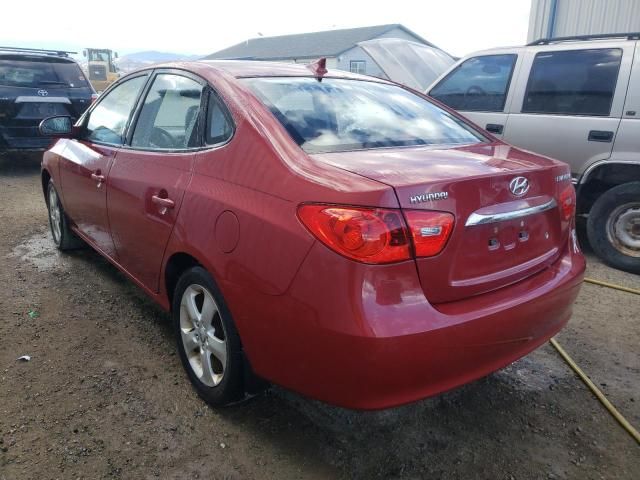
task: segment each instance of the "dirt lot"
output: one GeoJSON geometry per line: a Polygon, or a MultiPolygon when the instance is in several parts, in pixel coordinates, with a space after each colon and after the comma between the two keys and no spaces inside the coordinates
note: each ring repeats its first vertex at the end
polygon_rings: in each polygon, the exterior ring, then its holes
{"type": "MultiPolygon", "coordinates": [[[[276,387],[242,405],[217,411],[207,408],[191,390],[176,353],[167,315],[155,306],[117,270],[89,249],[62,256],[56,253],[49,238],[46,213],[39,185],[39,162],[0,160],[0,427],[0,480],[20,479],[175,478],[239,479],[250,478],[329,478],[562,479],[640,479],[640,449],[584,387],[549,345],[498,373],[437,398],[384,412],[362,413],[330,407],[276,387]],[[20,355],[31,355],[31,362],[16,361],[20,355]]],[[[640,297],[585,283],[570,324],[557,338],[635,427],[640,426],[640,297]]],[[[607,268],[590,255],[588,276],[640,289],[640,278],[607,268]]]]}

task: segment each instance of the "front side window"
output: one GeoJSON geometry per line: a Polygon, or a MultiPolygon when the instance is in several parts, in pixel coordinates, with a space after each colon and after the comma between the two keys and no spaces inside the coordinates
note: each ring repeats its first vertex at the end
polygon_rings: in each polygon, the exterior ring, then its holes
{"type": "Polygon", "coordinates": [[[86,124],[87,140],[121,146],[124,142],[124,134],[126,126],[139,94],[147,79],[147,76],[140,76],[123,82],[115,87],[104,96],[90,113],[86,124]]]}
{"type": "Polygon", "coordinates": [[[132,147],[155,149],[185,149],[199,146],[198,129],[198,123],[203,85],[187,77],[171,74],[158,74],[155,79],[146,97],[135,127],[131,143],[132,147]]]}
{"type": "Polygon", "coordinates": [[[366,62],[364,61],[350,61],[350,72],[358,74],[366,74],[366,62]]]}
{"type": "Polygon", "coordinates": [[[503,112],[510,82],[517,55],[511,54],[502,54],[476,57],[470,58],[461,64],[435,86],[429,93],[433,97],[452,108],[457,110],[470,111],[503,112]]]}
{"type": "Polygon", "coordinates": [[[282,124],[297,144],[310,153],[418,145],[470,144],[486,141],[484,137],[460,120],[422,97],[395,85],[366,81],[326,78],[321,80],[305,78],[248,78],[243,80],[271,111],[282,124]]]}
{"type": "Polygon", "coordinates": [[[522,108],[522,113],[570,114],[579,115],[607,116],[610,112],[622,56],[621,49],[594,49],[586,50],[543,52],[537,54],[533,63],[522,108]]]}

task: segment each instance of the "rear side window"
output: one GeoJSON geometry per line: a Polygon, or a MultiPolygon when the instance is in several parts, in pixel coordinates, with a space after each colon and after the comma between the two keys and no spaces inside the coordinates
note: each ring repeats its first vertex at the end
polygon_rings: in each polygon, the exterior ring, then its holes
{"type": "Polygon", "coordinates": [[[567,114],[578,115],[607,116],[610,112],[622,56],[621,49],[594,49],[590,50],[582,50],[547,52],[538,53],[535,57],[528,82],[522,109],[522,113],[567,114]]]}
{"type": "Polygon", "coordinates": [[[206,143],[209,145],[213,145],[225,142],[230,138],[233,132],[233,127],[230,119],[230,115],[222,101],[215,93],[210,92],[208,106],[208,117],[206,133],[206,143]]]}
{"type": "Polygon", "coordinates": [[[461,64],[435,86],[428,94],[456,110],[469,111],[503,112],[510,82],[517,57],[515,54],[503,54],[501,55],[490,55],[470,58],[461,64]]]}
{"type": "Polygon", "coordinates": [[[329,152],[406,146],[475,144],[486,140],[482,135],[459,119],[422,97],[395,85],[366,81],[326,78],[319,81],[315,78],[301,77],[297,78],[248,78],[243,80],[264,103],[281,123],[296,143],[309,153],[329,152]]]}
{"type": "Polygon", "coordinates": [[[158,74],[155,79],[147,95],[138,119],[132,139],[131,145],[135,147],[154,149],[185,149],[199,146],[198,131],[198,123],[203,85],[189,78],[172,74],[158,74]]]}
{"type": "Polygon", "coordinates": [[[100,98],[99,102],[90,113],[86,124],[87,140],[101,143],[105,143],[117,145],[122,145],[124,140],[123,135],[128,121],[137,99],[140,91],[146,82],[148,76],[140,76],[123,82],[116,86],[103,97],[100,98]]]}
{"type": "Polygon", "coordinates": [[[0,85],[5,86],[49,89],[64,88],[89,88],[87,81],[79,67],[75,62],[50,59],[44,59],[0,58],[0,85]]]}

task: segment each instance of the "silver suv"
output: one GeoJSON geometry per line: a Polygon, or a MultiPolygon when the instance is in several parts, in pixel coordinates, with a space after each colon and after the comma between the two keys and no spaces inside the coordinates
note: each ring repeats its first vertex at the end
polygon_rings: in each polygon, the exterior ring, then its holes
{"type": "Polygon", "coordinates": [[[604,261],[620,269],[640,274],[640,34],[617,34],[540,40],[522,47],[502,48],[473,53],[461,59],[437,80],[427,91],[429,95],[460,112],[482,127],[511,144],[567,162],[570,166],[578,195],[577,213],[587,219],[587,234],[593,249],[604,261]]]}

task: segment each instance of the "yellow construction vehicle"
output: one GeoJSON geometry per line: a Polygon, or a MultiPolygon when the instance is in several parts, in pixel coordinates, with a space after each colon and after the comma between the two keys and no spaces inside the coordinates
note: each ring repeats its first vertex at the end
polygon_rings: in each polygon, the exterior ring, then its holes
{"type": "Polygon", "coordinates": [[[120,76],[117,68],[113,62],[114,59],[119,57],[117,53],[109,49],[104,49],[88,48],[83,50],[83,54],[87,59],[87,69],[90,82],[97,92],[102,92],[114,81],[120,76]]]}

